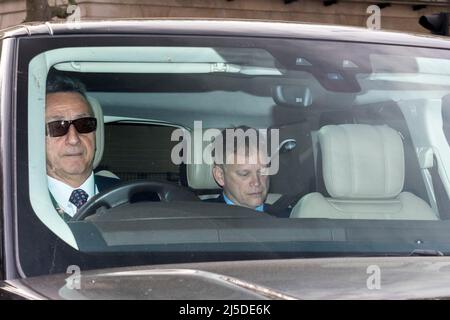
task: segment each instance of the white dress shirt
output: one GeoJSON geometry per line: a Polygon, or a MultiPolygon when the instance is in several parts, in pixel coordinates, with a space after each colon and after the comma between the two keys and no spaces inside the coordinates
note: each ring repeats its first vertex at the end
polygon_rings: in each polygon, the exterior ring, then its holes
{"type": "Polygon", "coordinates": [[[95,174],[91,173],[87,180],[78,188],[73,188],[69,186],[63,182],[49,176],[48,176],[48,184],[49,190],[60,207],[66,213],[70,216],[73,217],[77,211],[77,207],[69,201],[69,199],[73,191],[77,189],[81,189],[88,194],[88,199],[98,193],[98,190],[94,180],[94,175],[95,174]]]}

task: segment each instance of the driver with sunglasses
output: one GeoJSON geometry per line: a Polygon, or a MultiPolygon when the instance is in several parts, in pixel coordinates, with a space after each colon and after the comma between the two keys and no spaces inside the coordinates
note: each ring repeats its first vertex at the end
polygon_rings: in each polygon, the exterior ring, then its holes
{"type": "Polygon", "coordinates": [[[47,81],[46,106],[45,116],[46,120],[46,163],[49,189],[54,207],[64,220],[68,221],[87,200],[99,192],[118,183],[118,179],[93,175],[93,163],[95,152],[95,131],[97,127],[97,121],[86,97],[83,84],[71,78],[63,76],[50,74],[47,81]]]}

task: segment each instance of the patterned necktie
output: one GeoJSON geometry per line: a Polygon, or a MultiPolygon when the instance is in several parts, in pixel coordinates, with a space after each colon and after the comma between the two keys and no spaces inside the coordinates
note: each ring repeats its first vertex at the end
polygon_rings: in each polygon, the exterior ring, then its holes
{"type": "Polygon", "coordinates": [[[80,189],[75,189],[72,193],[69,199],[69,203],[70,202],[76,206],[77,208],[78,209],[86,203],[88,199],[88,195],[84,190],[80,189]]]}

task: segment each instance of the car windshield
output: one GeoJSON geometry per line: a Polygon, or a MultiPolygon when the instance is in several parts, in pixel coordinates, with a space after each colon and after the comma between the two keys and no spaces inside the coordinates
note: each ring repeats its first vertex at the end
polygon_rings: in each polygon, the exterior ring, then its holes
{"type": "Polygon", "coordinates": [[[65,38],[20,39],[17,111],[17,187],[18,191],[17,214],[19,258],[24,274],[31,275],[65,272],[68,265],[79,265],[84,269],[183,262],[338,256],[414,255],[422,253],[447,255],[450,251],[450,146],[450,52],[444,49],[385,44],[255,37],[169,36],[74,36],[65,38]],[[228,131],[242,130],[246,161],[253,149],[264,155],[252,164],[220,162],[216,157],[223,145],[240,148],[232,135],[220,135],[228,131]],[[53,80],[82,84],[83,90],[56,89],[50,85],[53,80]],[[90,184],[90,192],[70,194],[90,184]],[[70,184],[79,175],[85,180],[70,184]],[[88,198],[88,203],[77,205],[83,198],[88,198]],[[87,102],[90,109],[79,109],[87,102]]]}

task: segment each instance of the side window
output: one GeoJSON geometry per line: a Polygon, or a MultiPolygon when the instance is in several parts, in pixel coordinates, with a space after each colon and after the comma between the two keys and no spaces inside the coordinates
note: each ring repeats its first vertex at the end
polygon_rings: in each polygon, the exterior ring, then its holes
{"type": "Polygon", "coordinates": [[[176,182],[180,182],[180,167],[171,161],[171,152],[173,147],[178,141],[171,141],[171,134],[176,128],[168,126],[150,124],[126,123],[114,122],[116,123],[105,124],[105,144],[103,158],[97,171],[104,170],[110,171],[126,182],[128,180],[145,179],[163,181],[176,182]]]}

